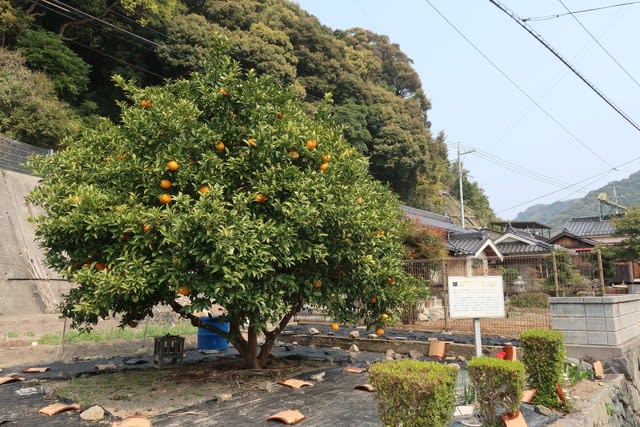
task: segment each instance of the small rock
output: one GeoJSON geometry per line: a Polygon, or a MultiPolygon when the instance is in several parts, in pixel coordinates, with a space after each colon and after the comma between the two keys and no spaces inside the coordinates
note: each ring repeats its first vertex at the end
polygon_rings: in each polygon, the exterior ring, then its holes
{"type": "Polygon", "coordinates": [[[389,357],[393,357],[395,353],[396,352],[392,349],[388,349],[386,352],[386,356],[389,357]]]}
{"type": "Polygon", "coordinates": [[[398,353],[394,353],[393,358],[395,360],[399,360],[404,358],[404,356],[403,355],[398,353]]]}
{"type": "Polygon", "coordinates": [[[367,327],[363,325],[359,326],[357,326],[356,329],[365,330],[367,329],[367,327]]]}
{"type": "Polygon", "coordinates": [[[231,400],[233,396],[232,395],[231,393],[222,393],[216,395],[216,399],[219,401],[226,401],[231,400]]]}
{"type": "Polygon", "coordinates": [[[309,327],[308,333],[312,335],[316,335],[320,333],[320,332],[317,328],[313,327],[311,327],[310,329],[309,327]]]}
{"type": "Polygon", "coordinates": [[[334,346],[329,348],[332,350],[341,350],[341,347],[337,346],[334,346]]]}
{"type": "Polygon", "coordinates": [[[310,376],[309,379],[313,381],[321,381],[323,380],[325,376],[325,372],[321,372],[310,376]]]}
{"type": "Polygon", "coordinates": [[[413,349],[409,351],[409,355],[411,359],[418,359],[423,357],[425,355],[419,351],[413,349]]]}
{"type": "Polygon", "coordinates": [[[356,352],[356,353],[360,351],[357,345],[356,344],[352,344],[349,349],[349,352],[356,352]]]}
{"type": "Polygon", "coordinates": [[[466,358],[463,356],[462,355],[458,355],[456,358],[457,361],[462,362],[466,362],[466,358]]]}
{"type": "Polygon", "coordinates": [[[367,337],[368,338],[375,339],[379,337],[375,334],[371,333],[372,334],[368,334],[367,337]]]}
{"type": "Polygon", "coordinates": [[[552,410],[542,405],[536,405],[535,408],[535,412],[548,417],[552,415],[553,414],[552,410]]]}
{"type": "Polygon", "coordinates": [[[298,344],[298,342],[296,341],[292,341],[291,344],[295,346],[299,345],[298,344]]]}
{"type": "Polygon", "coordinates": [[[361,335],[360,334],[358,330],[353,331],[349,332],[349,336],[352,338],[357,338],[361,335]]]}
{"type": "Polygon", "coordinates": [[[105,412],[103,408],[99,405],[95,405],[86,410],[80,414],[81,419],[88,421],[98,421],[104,419],[105,412]]]}

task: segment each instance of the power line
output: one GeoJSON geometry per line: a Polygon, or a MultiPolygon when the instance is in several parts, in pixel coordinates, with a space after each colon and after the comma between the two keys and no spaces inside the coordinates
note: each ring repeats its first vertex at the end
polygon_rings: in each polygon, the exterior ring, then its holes
{"type": "Polygon", "coordinates": [[[588,86],[603,100],[623,118],[637,130],[640,132],[640,126],[633,121],[629,116],[616,105],[602,92],[576,69],[566,60],[537,33],[524,22],[514,13],[501,4],[496,0],[488,0],[495,6],[506,14],[522,27],[565,65],[588,86]]]}
{"type": "MultiPolygon", "coordinates": [[[[599,41],[574,14],[571,14],[572,17],[578,24],[591,38],[614,62],[636,85],[636,86],[640,87],[640,83],[629,73],[623,65],[619,63],[616,59],[599,41]]],[[[570,12],[569,8],[565,4],[562,0],[558,0],[567,11],[570,12]]]]}
{"type": "Polygon", "coordinates": [[[525,22],[530,21],[543,21],[562,17],[568,15],[574,16],[577,14],[596,11],[612,8],[640,4],[640,1],[633,1],[611,5],[599,7],[580,10],[575,11],[571,11],[567,9],[567,13],[563,13],[543,16],[539,17],[534,17],[524,18],[521,20],[525,22]]]}
{"type": "Polygon", "coordinates": [[[607,166],[611,168],[611,165],[602,157],[596,153],[588,146],[583,142],[565,126],[523,89],[512,79],[496,64],[479,48],[441,12],[432,4],[430,0],[425,0],[426,3],[450,26],[475,50],[521,93],[526,97],[541,111],[576,141],[607,166]]]}
{"type": "Polygon", "coordinates": [[[577,182],[569,185],[565,187],[554,191],[523,202],[517,204],[508,208],[502,209],[497,212],[502,212],[526,205],[530,203],[547,197],[568,189],[572,187],[577,186],[587,181],[600,179],[614,171],[627,165],[640,160],[640,157],[637,157],[626,162],[619,164],[612,168],[607,170],[591,176],[577,182]]]}
{"type": "MultiPolygon", "coordinates": [[[[530,112],[531,106],[529,108],[523,109],[517,117],[513,120],[512,120],[510,125],[504,129],[500,135],[488,148],[492,148],[504,139],[528,114],[530,112]]],[[[597,35],[601,37],[608,32],[621,17],[624,13],[623,9],[616,12],[599,30],[597,35]]],[[[548,96],[552,91],[564,78],[568,70],[562,70],[557,73],[554,81],[548,89],[541,96],[537,97],[537,101],[540,102],[548,96]]],[[[587,43],[572,57],[572,61],[578,60],[583,54],[587,52],[593,47],[593,43],[589,44],[587,43]]]]}
{"type": "MultiPolygon", "coordinates": [[[[156,42],[124,29],[105,20],[85,12],[58,0],[43,0],[48,4],[61,10],[67,13],[75,12],[77,16],[81,16],[91,21],[96,21],[115,30],[128,35],[154,47],[160,47],[160,44],[156,42]]],[[[31,2],[37,5],[41,5],[38,0],[31,0],[31,2]]]]}

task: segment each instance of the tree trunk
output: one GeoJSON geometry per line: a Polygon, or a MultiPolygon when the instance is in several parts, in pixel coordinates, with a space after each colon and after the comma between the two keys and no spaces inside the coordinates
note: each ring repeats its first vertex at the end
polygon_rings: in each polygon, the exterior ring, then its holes
{"type": "Polygon", "coordinates": [[[302,305],[298,304],[291,308],[289,312],[280,320],[277,327],[270,331],[263,331],[265,336],[265,340],[258,355],[258,338],[259,332],[251,321],[247,329],[247,340],[243,337],[239,321],[229,320],[230,325],[229,332],[225,332],[214,326],[204,322],[198,317],[190,313],[184,313],[182,305],[175,301],[167,301],[167,304],[177,313],[190,320],[192,325],[197,327],[206,329],[219,335],[226,338],[237,350],[241,356],[245,361],[247,369],[261,369],[266,368],[269,356],[278,337],[287,325],[291,319],[300,309],[302,305]]]}

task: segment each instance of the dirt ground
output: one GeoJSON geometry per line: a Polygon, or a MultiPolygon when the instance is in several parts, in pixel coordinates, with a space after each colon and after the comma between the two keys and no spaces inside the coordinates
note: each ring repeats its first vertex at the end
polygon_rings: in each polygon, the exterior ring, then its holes
{"type": "MultiPolygon", "coordinates": [[[[58,396],[86,405],[98,404],[114,416],[121,417],[137,414],[151,417],[194,405],[216,398],[223,398],[250,390],[268,390],[276,385],[277,381],[305,372],[335,365],[326,362],[293,361],[275,360],[268,369],[257,371],[248,371],[242,368],[240,361],[236,359],[180,366],[170,365],[161,369],[154,368],[147,364],[146,368],[93,375],[82,375],[72,379],[56,378],[52,384],[58,396]]],[[[0,316],[0,368],[4,368],[1,375],[8,374],[13,366],[44,366],[53,362],[69,362],[93,359],[107,359],[119,356],[134,356],[150,358],[153,354],[153,337],[141,340],[123,341],[93,342],[59,345],[43,345],[37,341],[47,334],[62,334],[63,329],[68,333],[69,329],[57,315],[49,314],[24,316],[0,316]]],[[[177,317],[159,317],[147,323],[168,325],[180,321],[177,317]]],[[[105,331],[119,327],[114,319],[100,323],[96,329],[105,331]]],[[[186,337],[185,348],[195,348],[196,340],[195,335],[186,337]]],[[[137,328],[145,328],[144,321],[137,328]]]]}
{"type": "MultiPolygon", "coordinates": [[[[99,404],[114,416],[123,417],[136,414],[150,417],[199,404],[216,398],[222,399],[254,390],[270,390],[276,387],[277,381],[306,372],[320,370],[337,366],[329,362],[278,360],[268,369],[259,371],[243,370],[236,359],[227,359],[222,362],[218,361],[182,366],[177,370],[175,366],[159,369],[153,367],[94,375],[82,375],[72,379],[57,378],[52,383],[58,396],[86,405],[99,404]]],[[[55,314],[40,314],[25,316],[0,316],[0,368],[4,368],[2,375],[8,373],[13,366],[43,366],[52,362],[75,361],[122,356],[151,356],[153,352],[153,336],[143,340],[51,345],[43,345],[39,341],[44,335],[69,333],[69,327],[55,314]]],[[[567,389],[567,395],[574,401],[586,401],[600,385],[592,381],[583,381],[578,387],[567,389]]],[[[142,322],[137,328],[144,328],[151,324],[173,325],[181,319],[165,313],[147,322],[142,322]]],[[[118,327],[115,320],[100,323],[97,329],[106,331],[118,327]]],[[[194,335],[186,337],[185,348],[195,348],[195,327],[194,335]]]]}

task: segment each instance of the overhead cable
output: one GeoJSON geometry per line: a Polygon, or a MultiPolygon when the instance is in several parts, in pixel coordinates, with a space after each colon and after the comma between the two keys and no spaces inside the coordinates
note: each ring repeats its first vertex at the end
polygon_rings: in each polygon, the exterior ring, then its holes
{"type": "MultiPolygon", "coordinates": [[[[573,13],[572,17],[578,24],[591,38],[609,57],[636,85],[636,86],[640,87],[640,83],[631,75],[623,65],[619,63],[616,59],[600,42],[573,13]]],[[[567,11],[571,11],[569,9],[562,0],[558,0],[567,11]]]]}
{"type": "Polygon", "coordinates": [[[524,18],[521,20],[525,22],[530,21],[543,21],[558,18],[569,15],[575,16],[577,14],[589,12],[598,11],[606,9],[627,6],[631,5],[640,4],[640,1],[633,1],[611,5],[604,6],[586,9],[581,10],[573,11],[568,10],[567,13],[554,14],[538,17],[534,17],[524,18]]]}
{"type": "Polygon", "coordinates": [[[583,142],[556,118],[514,81],[478,47],[441,12],[434,6],[430,0],[425,0],[426,3],[450,26],[475,50],[506,79],[520,92],[528,99],[541,111],[577,142],[607,166],[611,168],[612,167],[609,162],[595,152],[587,145],[583,142]]]}
{"type": "Polygon", "coordinates": [[[506,14],[523,28],[548,50],[566,66],[603,100],[619,115],[638,131],[640,132],[640,125],[636,124],[630,117],[584,76],[565,59],[539,34],[513,12],[496,0],[488,0],[495,6],[506,14]]]}

